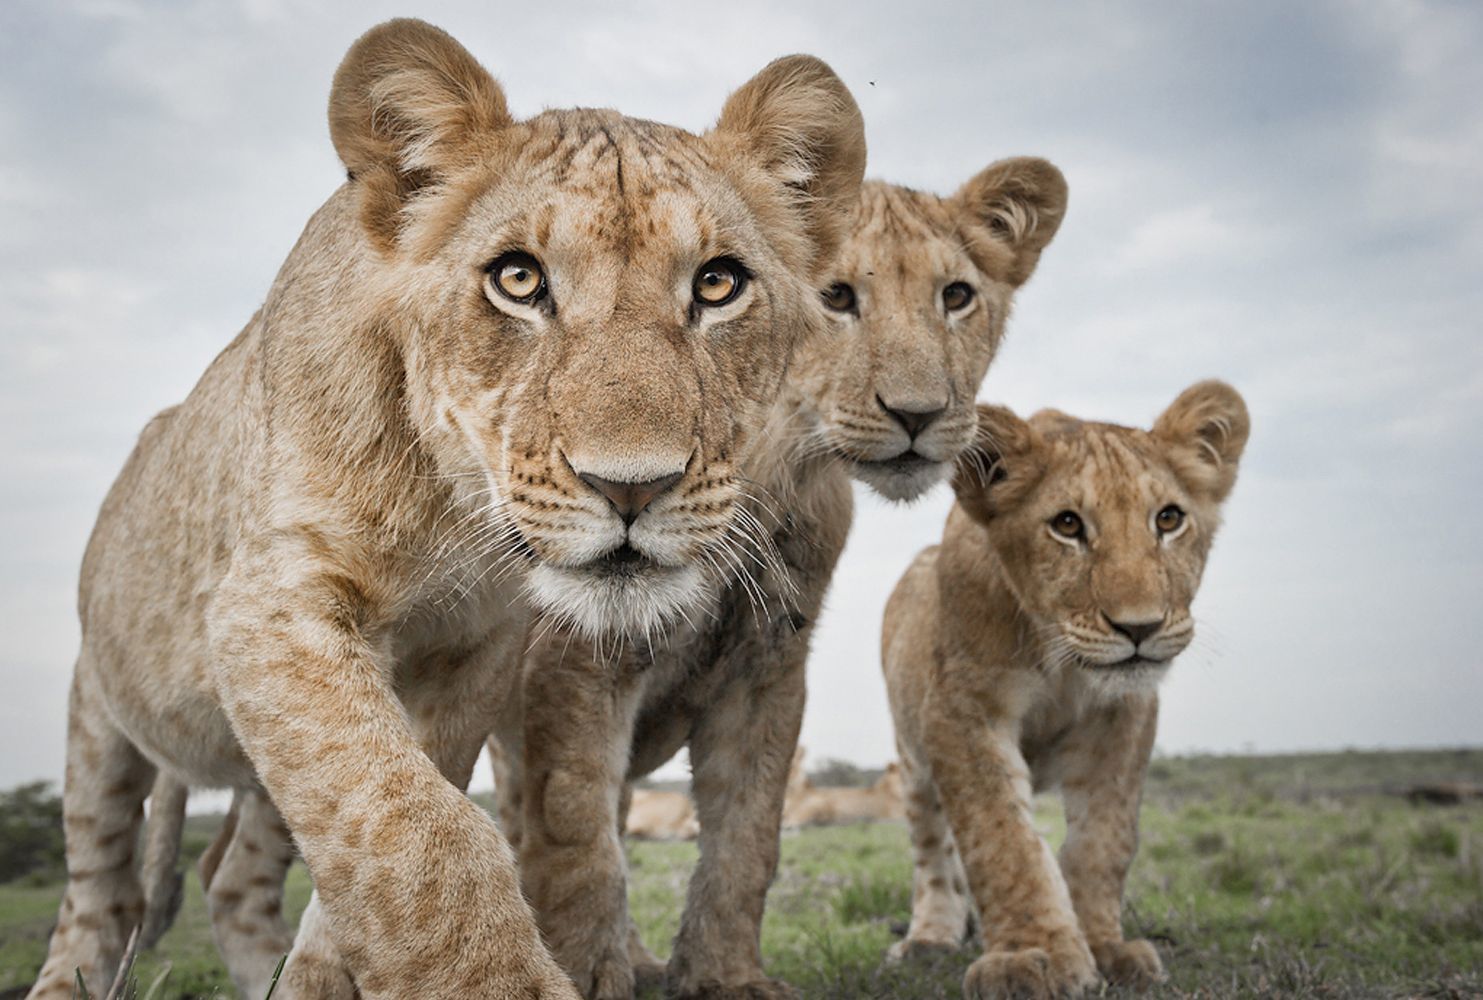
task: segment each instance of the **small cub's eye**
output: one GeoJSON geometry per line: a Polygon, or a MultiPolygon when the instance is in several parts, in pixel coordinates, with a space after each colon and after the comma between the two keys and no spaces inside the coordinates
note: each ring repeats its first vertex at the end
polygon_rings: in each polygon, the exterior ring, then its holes
{"type": "Polygon", "coordinates": [[[1160,533],[1167,534],[1174,532],[1184,523],[1186,514],[1180,507],[1171,504],[1161,509],[1155,517],[1155,524],[1160,533]]]}
{"type": "Polygon", "coordinates": [[[520,304],[533,304],[545,296],[547,290],[545,276],[538,262],[529,254],[517,251],[505,254],[496,259],[488,269],[491,284],[504,297],[520,304]]]}
{"type": "Polygon", "coordinates": [[[1051,527],[1058,535],[1068,538],[1081,538],[1084,533],[1084,524],[1079,515],[1074,512],[1067,510],[1059,513],[1052,518],[1051,527]]]}
{"type": "Polygon", "coordinates": [[[971,286],[963,282],[955,282],[945,287],[942,294],[943,304],[947,311],[954,312],[961,310],[971,303],[975,294],[971,286]]]}
{"type": "Polygon", "coordinates": [[[841,312],[854,311],[857,301],[854,289],[848,283],[838,282],[830,286],[821,293],[824,303],[830,310],[841,312]]]}
{"type": "Polygon", "coordinates": [[[699,304],[712,307],[724,305],[734,300],[741,292],[745,286],[747,278],[746,272],[740,263],[730,258],[719,257],[705,263],[697,272],[693,284],[693,295],[699,304]]]}

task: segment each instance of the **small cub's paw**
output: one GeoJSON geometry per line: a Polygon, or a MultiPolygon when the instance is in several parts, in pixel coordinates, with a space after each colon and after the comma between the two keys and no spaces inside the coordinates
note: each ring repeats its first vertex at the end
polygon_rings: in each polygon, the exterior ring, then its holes
{"type": "Polygon", "coordinates": [[[966,1000],[1064,1000],[1081,997],[1086,990],[1095,987],[1100,979],[1088,955],[1054,955],[1038,947],[1011,952],[993,952],[983,955],[971,965],[964,979],[964,993],[966,1000]]]}
{"type": "Polygon", "coordinates": [[[886,960],[891,963],[929,959],[956,951],[958,946],[956,942],[943,941],[924,937],[907,937],[893,944],[887,951],[886,960]]]}
{"type": "Polygon", "coordinates": [[[1146,940],[1105,942],[1091,947],[1098,969],[1109,982],[1115,985],[1146,989],[1166,980],[1167,976],[1154,946],[1146,940]]]}
{"type": "Polygon", "coordinates": [[[676,1000],[797,1000],[798,994],[791,986],[779,980],[767,978],[739,985],[724,985],[714,982],[704,982],[690,989],[682,989],[674,993],[676,1000]]]}
{"type": "Polygon", "coordinates": [[[592,967],[577,979],[582,995],[589,1000],[632,1000],[635,994],[635,973],[625,949],[621,951],[609,951],[599,958],[592,967]]]}

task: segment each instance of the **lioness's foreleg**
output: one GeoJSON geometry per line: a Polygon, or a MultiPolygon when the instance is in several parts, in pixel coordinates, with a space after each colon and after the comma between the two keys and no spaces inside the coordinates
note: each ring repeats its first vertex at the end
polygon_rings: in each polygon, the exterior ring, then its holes
{"type": "Polygon", "coordinates": [[[1017,725],[999,719],[973,698],[932,692],[922,708],[925,747],[979,912],[985,952],[967,971],[963,988],[968,999],[1010,996],[1049,997],[1076,995],[1098,982],[1097,968],[1079,927],[1060,868],[1032,823],[1030,774],[1018,745],[1017,725]]]}
{"type": "Polygon", "coordinates": [[[216,594],[210,622],[217,686],[236,734],[303,852],[338,948],[364,997],[451,998],[484,995],[574,996],[569,984],[541,945],[532,914],[521,896],[512,854],[492,821],[447,779],[421,746],[395,690],[389,638],[379,633],[376,604],[341,572],[309,570],[306,552],[240,557],[216,594]]]}
{"type": "Polygon", "coordinates": [[[635,980],[629,957],[626,866],[620,829],[620,807],[639,696],[637,681],[597,658],[579,642],[573,649],[554,643],[536,650],[525,667],[524,749],[521,784],[525,804],[520,855],[522,881],[536,909],[545,940],[585,997],[624,1000],[634,994],[635,980]]]}
{"type": "Polygon", "coordinates": [[[785,983],[765,977],[761,956],[760,933],[766,894],[777,867],[782,810],[792,758],[797,744],[805,698],[803,662],[807,652],[806,635],[800,634],[784,663],[768,665],[765,679],[743,674],[728,685],[696,721],[689,744],[693,774],[693,790],[700,826],[700,859],[690,881],[685,910],[669,964],[668,986],[677,996],[701,998],[742,997],[757,998],[792,997],[793,991],[785,983]]]}
{"type": "Polygon", "coordinates": [[[215,942],[234,984],[244,997],[255,998],[265,996],[278,962],[288,953],[295,939],[282,914],[284,880],[295,853],[289,833],[276,809],[262,792],[244,789],[235,792],[229,819],[202,860],[200,871],[215,942]]]}
{"type": "Polygon", "coordinates": [[[86,661],[78,663],[69,698],[66,776],[64,791],[64,829],[68,880],[57,923],[51,937],[47,959],[28,997],[32,1000],[72,998],[79,973],[92,993],[101,996],[108,991],[130,936],[144,917],[144,897],[136,868],[136,846],[143,815],[142,807],[156,772],[127,737],[110,720],[86,661]]]}
{"type": "Polygon", "coordinates": [[[1151,695],[1145,700],[1124,700],[1091,713],[1056,754],[1067,819],[1067,836],[1060,853],[1060,862],[1081,927],[1102,974],[1113,983],[1145,988],[1164,979],[1162,964],[1152,944],[1143,940],[1125,941],[1120,920],[1124,884],[1138,845],[1138,815],[1143,780],[1154,742],[1157,714],[1157,699],[1151,695]]]}

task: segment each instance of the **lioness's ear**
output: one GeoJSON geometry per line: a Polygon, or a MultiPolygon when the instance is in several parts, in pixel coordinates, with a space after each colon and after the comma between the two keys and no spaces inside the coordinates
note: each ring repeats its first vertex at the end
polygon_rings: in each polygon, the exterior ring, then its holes
{"type": "Polygon", "coordinates": [[[480,140],[511,124],[503,93],[489,73],[450,35],[418,19],[396,19],[374,27],[351,46],[335,75],[329,103],[330,132],[335,146],[352,179],[362,186],[362,221],[378,245],[389,250],[395,245],[401,210],[411,196],[470,163],[478,155],[480,140]]]}
{"type": "Polygon", "coordinates": [[[1223,501],[1234,485],[1239,461],[1249,436],[1250,418],[1244,400],[1236,390],[1224,382],[1211,380],[1198,383],[1185,390],[1155,422],[1152,434],[1169,446],[1169,456],[1177,474],[1190,489],[1204,493],[1216,502],[1223,501]]]}
{"type": "Polygon", "coordinates": [[[804,54],[777,58],[727,99],[714,132],[734,139],[767,174],[787,191],[789,202],[812,246],[808,264],[811,278],[831,260],[858,199],[866,158],[863,120],[854,98],[836,74],[821,60],[804,54]]]}
{"type": "Polygon", "coordinates": [[[1033,273],[1041,253],[1054,237],[1064,217],[1068,196],[1067,184],[1060,170],[1047,160],[1031,157],[1019,157],[999,161],[986,168],[965,184],[952,198],[953,205],[968,224],[966,228],[971,242],[1008,251],[1011,255],[1005,277],[1014,287],[1023,284],[1033,273]]]}
{"type": "Polygon", "coordinates": [[[1005,407],[979,404],[977,408],[978,424],[974,443],[957,460],[952,485],[959,502],[972,517],[985,524],[1020,498],[1038,481],[1042,470],[1034,455],[1037,438],[1034,428],[1005,407]]]}

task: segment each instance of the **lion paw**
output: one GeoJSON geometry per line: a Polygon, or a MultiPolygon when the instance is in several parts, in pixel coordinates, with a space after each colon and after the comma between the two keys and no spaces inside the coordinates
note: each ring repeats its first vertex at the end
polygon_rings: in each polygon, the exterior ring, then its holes
{"type": "Polygon", "coordinates": [[[938,940],[925,937],[907,937],[892,945],[887,951],[886,960],[892,963],[926,959],[956,951],[958,946],[957,942],[938,940]]]}
{"type": "Polygon", "coordinates": [[[1115,985],[1146,989],[1166,980],[1167,976],[1154,946],[1146,940],[1103,942],[1092,947],[1098,969],[1109,982],[1115,985]]]}
{"type": "Polygon", "coordinates": [[[635,972],[625,949],[610,951],[601,956],[592,966],[574,977],[583,996],[589,1000],[632,1000],[635,994],[635,972]]]}
{"type": "Polygon", "coordinates": [[[766,978],[739,985],[723,985],[713,981],[701,983],[691,988],[678,990],[674,994],[677,1000],[796,1000],[798,993],[786,983],[775,979],[766,978]]]}
{"type": "Polygon", "coordinates": [[[1067,954],[1053,954],[1038,947],[1011,952],[994,952],[983,955],[971,965],[964,979],[965,1000],[1060,1000],[1079,997],[1088,989],[1095,987],[1100,979],[1089,955],[1067,954]]]}

